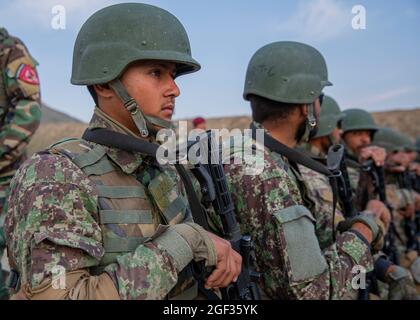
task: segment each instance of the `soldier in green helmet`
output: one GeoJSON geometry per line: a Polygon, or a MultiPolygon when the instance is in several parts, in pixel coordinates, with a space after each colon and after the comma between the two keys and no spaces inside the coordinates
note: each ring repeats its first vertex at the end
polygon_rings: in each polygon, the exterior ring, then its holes
{"type": "MultiPolygon", "coordinates": [[[[334,204],[333,192],[328,177],[299,164],[299,169],[308,188],[308,195],[315,204],[316,232],[321,248],[325,248],[334,242],[334,233],[338,233],[338,226],[340,222],[358,211],[354,203],[353,205],[337,206],[334,216],[331,214],[334,204]]],[[[306,144],[304,149],[311,158],[321,163],[326,164],[327,160],[327,154],[330,147],[340,141],[341,135],[340,123],[343,116],[336,101],[326,95],[323,100],[318,126],[317,134],[306,144]]],[[[381,254],[378,253],[384,243],[378,243],[374,248],[374,265],[376,278],[383,282],[392,283],[390,298],[412,298],[409,293],[412,292],[413,285],[407,287],[404,279],[393,280],[393,276],[399,272],[401,273],[401,269],[393,264],[381,254]]],[[[378,200],[372,199],[366,205],[365,212],[384,206],[378,200]]],[[[352,297],[362,299],[371,299],[375,298],[372,294],[370,287],[367,292],[354,293],[352,297]]],[[[349,196],[348,190],[345,194],[337,193],[338,204],[342,205],[344,200],[350,200],[351,204],[351,199],[342,199],[343,196],[349,196]]],[[[380,221],[376,221],[380,227],[383,234],[385,231],[385,227],[380,221]]]]}
{"type": "Polygon", "coordinates": [[[7,298],[8,294],[5,284],[1,262],[5,245],[5,238],[3,227],[5,217],[7,209],[6,200],[9,190],[10,182],[17,169],[23,162],[26,158],[26,148],[39,125],[41,117],[41,109],[39,79],[36,69],[37,63],[21,40],[9,34],[6,29],[0,27],[0,148],[0,299],[7,298]]]}
{"type": "MultiPolygon", "coordinates": [[[[253,121],[251,125],[252,139],[258,149],[263,150],[262,154],[256,155],[257,161],[265,166],[263,172],[256,173],[247,163],[230,163],[225,165],[226,173],[242,232],[250,234],[255,241],[258,270],[262,275],[262,288],[266,297],[273,299],[351,299],[358,290],[351,286],[353,266],[358,265],[369,271],[373,268],[370,247],[372,242],[380,241],[379,229],[373,217],[387,221],[387,215],[364,214],[349,223],[349,229],[338,235],[336,240],[324,245],[316,232],[315,226],[318,213],[313,202],[308,196],[307,189],[298,165],[306,166],[325,175],[329,174],[328,170],[294,149],[299,142],[306,141],[315,135],[321,106],[323,88],[330,85],[325,61],[320,52],[308,45],[296,42],[283,41],[271,43],[259,49],[250,60],[246,74],[244,98],[251,103],[253,121]],[[264,135],[264,142],[256,138],[261,131],[264,135]]],[[[240,155],[243,150],[235,147],[230,156],[240,155]]],[[[332,210],[330,206],[328,212],[332,217],[332,210]]]]}
{"type": "MultiPolygon", "coordinates": [[[[391,128],[380,128],[375,135],[372,144],[385,148],[387,153],[385,165],[385,178],[387,199],[394,210],[393,218],[396,232],[398,235],[395,240],[399,255],[399,261],[400,265],[408,270],[413,274],[419,288],[420,282],[418,276],[420,272],[420,259],[418,255],[420,248],[419,240],[416,236],[415,212],[420,209],[419,197],[418,193],[414,190],[410,173],[410,166],[412,159],[410,156],[411,151],[415,149],[414,144],[409,137],[391,128]]],[[[407,287],[413,287],[412,283],[407,283],[407,287]]]]}
{"type": "Polygon", "coordinates": [[[364,206],[367,201],[363,195],[372,193],[371,186],[366,184],[369,179],[369,175],[361,170],[361,164],[365,161],[372,159],[378,167],[383,167],[385,161],[386,153],[385,149],[380,147],[371,145],[372,139],[378,128],[371,114],[363,109],[348,109],[343,112],[344,116],[341,122],[342,136],[342,140],[346,147],[346,159],[350,182],[353,191],[356,195],[356,201],[359,208],[364,206]]]}
{"type": "MultiPolygon", "coordinates": [[[[343,131],[343,140],[347,148],[346,161],[350,179],[350,184],[356,196],[355,203],[358,209],[365,207],[366,203],[376,199],[382,202],[380,193],[382,188],[387,205],[395,199],[397,192],[388,186],[385,180],[382,186],[376,185],[379,181],[374,182],[372,174],[362,168],[365,163],[371,159],[381,173],[385,165],[386,155],[386,145],[374,145],[373,141],[378,133],[379,129],[370,113],[362,109],[349,109],[344,111],[344,117],[341,123],[341,127],[343,131]]],[[[383,250],[393,263],[396,276],[391,277],[383,277],[385,282],[389,284],[389,294],[387,291],[387,285],[380,287],[377,293],[381,298],[402,299],[418,299],[413,289],[413,284],[407,273],[401,268],[397,266],[400,262],[395,240],[397,236],[395,230],[393,218],[386,240],[383,250]]],[[[379,131],[379,135],[383,134],[379,131]]]]}
{"type": "MultiPolygon", "coordinates": [[[[391,128],[381,128],[375,136],[373,144],[384,147],[387,152],[386,165],[385,167],[387,175],[387,184],[399,182],[398,175],[406,173],[410,170],[414,170],[411,166],[413,160],[412,156],[412,152],[415,148],[414,144],[409,137],[391,128]]],[[[412,205],[413,209],[410,215],[414,215],[415,201],[418,193],[413,189],[411,183],[405,187],[400,186],[404,189],[410,188],[412,190],[405,190],[412,195],[401,195],[398,202],[394,203],[393,207],[398,210],[403,209],[404,207],[412,205]]]]}
{"type": "MultiPolygon", "coordinates": [[[[11,278],[11,285],[17,292],[15,299],[193,299],[197,297],[197,284],[190,267],[192,261],[202,261],[207,267],[215,267],[204,284],[211,289],[225,287],[238,277],[241,267],[241,256],[232,249],[229,242],[206,231],[192,221],[190,209],[183,186],[177,173],[169,167],[162,166],[151,156],[104,145],[81,139],[66,139],[35,155],[23,164],[13,180],[7,218],[5,223],[10,264],[15,276],[11,278]],[[62,280],[66,283],[63,287],[55,285],[62,280]]],[[[201,66],[192,58],[188,36],[184,28],[177,18],[165,10],[147,4],[131,3],[110,6],[94,13],[82,27],[75,42],[71,83],[87,86],[96,104],[89,126],[91,132],[104,129],[144,141],[155,142],[157,129],[169,127],[179,89],[174,81],[176,77],[199,70],[201,66]]]]}
{"type": "MultiPolygon", "coordinates": [[[[418,210],[419,204],[418,194],[414,189],[410,177],[411,161],[412,163],[411,153],[415,148],[413,143],[409,137],[391,128],[380,128],[375,136],[373,143],[386,149],[387,153],[385,168],[385,176],[387,187],[388,198],[391,203],[393,208],[400,214],[394,218],[401,220],[401,217],[412,220],[414,219],[415,210],[418,210]]],[[[395,224],[400,226],[400,223],[395,224]]]]}

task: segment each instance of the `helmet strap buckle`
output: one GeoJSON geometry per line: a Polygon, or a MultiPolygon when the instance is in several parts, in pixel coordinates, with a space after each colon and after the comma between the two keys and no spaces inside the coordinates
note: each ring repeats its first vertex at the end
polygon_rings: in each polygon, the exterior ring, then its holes
{"type": "Polygon", "coordinates": [[[138,111],[138,106],[136,101],[132,98],[130,100],[125,103],[124,102],[124,107],[131,113],[129,114],[135,115],[138,111]]]}
{"type": "Polygon", "coordinates": [[[110,86],[118,96],[122,100],[123,104],[127,111],[129,111],[134,122],[139,131],[140,135],[145,138],[148,137],[149,133],[147,126],[146,118],[141,111],[135,99],[130,96],[122,83],[119,79],[115,79],[109,83],[110,86]]]}
{"type": "Polygon", "coordinates": [[[312,103],[308,105],[308,122],[310,127],[313,128],[316,126],[317,122],[317,121],[314,114],[314,104],[312,103]]]}

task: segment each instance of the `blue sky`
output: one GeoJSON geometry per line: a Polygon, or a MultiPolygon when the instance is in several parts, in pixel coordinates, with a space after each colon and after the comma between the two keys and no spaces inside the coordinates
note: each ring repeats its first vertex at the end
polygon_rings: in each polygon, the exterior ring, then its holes
{"type": "MultiPolygon", "coordinates": [[[[317,48],[326,57],[330,80],[335,84],[324,92],[334,97],[343,109],[357,107],[370,111],[411,108],[420,106],[420,0],[387,1],[371,0],[344,1],[340,0],[303,0],[299,1],[279,0],[214,0],[210,1],[190,0],[158,0],[143,2],[160,6],[177,16],[189,34],[193,55],[202,65],[202,70],[197,73],[178,78],[177,82],[181,90],[181,96],[177,99],[176,118],[189,118],[198,115],[209,117],[243,115],[250,114],[248,103],[242,99],[243,84],[247,65],[253,53],[262,46],[272,41],[289,40],[305,42],[317,48]],[[366,10],[366,30],[354,30],[351,23],[354,16],[351,8],[356,5],[363,5],[366,10]]],[[[45,103],[84,121],[90,120],[93,104],[86,88],[70,85],[71,66],[74,41],[83,22],[94,12],[103,7],[124,1],[98,0],[16,0],[12,1],[0,0],[0,23],[26,43],[32,54],[40,62],[39,71],[42,88],[42,97],[45,103]],[[66,10],[66,29],[57,31],[51,27],[52,9],[55,5],[63,5],[66,10]]]]}

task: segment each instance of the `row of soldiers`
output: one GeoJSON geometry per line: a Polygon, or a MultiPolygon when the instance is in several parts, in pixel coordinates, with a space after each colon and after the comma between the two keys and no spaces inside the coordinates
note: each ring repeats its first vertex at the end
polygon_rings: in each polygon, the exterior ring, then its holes
{"type": "MultiPolygon", "coordinates": [[[[154,6],[136,3],[123,3],[104,8],[93,14],[81,28],[75,43],[71,83],[87,87],[96,105],[89,127],[81,138],[64,139],[37,153],[20,165],[11,182],[5,208],[4,237],[11,269],[8,284],[13,299],[232,299],[367,299],[377,297],[388,299],[418,299],[415,282],[420,283],[416,215],[419,205],[417,184],[419,171],[414,159],[417,150],[406,137],[390,129],[378,129],[370,114],[360,109],[341,111],[333,99],[323,94],[323,89],[330,85],[325,59],[317,49],[303,43],[284,41],[271,43],[258,50],[250,60],[246,75],[243,98],[250,102],[252,112],[251,135],[247,137],[260,152],[255,154],[254,163],[262,164],[263,170],[255,175],[247,162],[231,162],[200,166],[164,164],[158,161],[156,150],[159,145],[156,135],[160,129],[169,128],[179,90],[175,77],[200,70],[200,64],[192,57],[188,36],[183,26],[171,13],[154,6]],[[363,270],[367,280],[355,283],[356,270],[363,270]],[[256,139],[261,131],[265,140],[256,139]]],[[[21,99],[0,99],[0,105],[12,115],[22,109],[21,123],[9,126],[16,131],[1,147],[13,155],[27,143],[39,120],[39,92],[34,62],[21,45],[22,61],[12,64],[14,56],[6,55],[10,61],[4,88],[13,83],[21,99]]],[[[230,149],[229,158],[243,155],[243,148],[230,149]]],[[[12,53],[14,38],[1,43],[12,53]]]]}
{"type": "MultiPolygon", "coordinates": [[[[419,250],[420,223],[419,208],[419,164],[416,160],[419,149],[409,137],[390,128],[377,126],[371,114],[361,109],[347,109],[343,113],[334,98],[325,95],[320,115],[317,134],[307,143],[299,147],[315,160],[319,161],[338,174],[338,190],[339,214],[332,219],[330,215],[320,216],[316,226],[321,239],[327,243],[331,240],[335,230],[340,230],[342,221],[353,218],[364,209],[379,202],[386,205],[389,215],[389,221],[385,224],[378,223],[385,238],[379,242],[374,251],[374,271],[369,274],[370,288],[368,299],[417,299],[420,287],[419,250]],[[343,153],[337,155],[338,144],[344,145],[343,153]],[[334,162],[339,155],[342,163],[334,162]]],[[[333,205],[332,190],[327,179],[302,168],[303,178],[309,187],[309,193],[320,208],[323,202],[333,205]],[[321,203],[315,199],[324,199],[321,203]]]]}

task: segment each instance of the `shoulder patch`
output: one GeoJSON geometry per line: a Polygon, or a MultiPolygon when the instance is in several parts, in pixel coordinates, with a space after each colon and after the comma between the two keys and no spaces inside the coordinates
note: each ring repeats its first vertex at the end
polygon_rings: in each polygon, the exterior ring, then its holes
{"type": "Polygon", "coordinates": [[[35,85],[39,85],[39,79],[36,70],[31,66],[27,64],[21,64],[18,68],[16,74],[18,79],[26,83],[35,85]]]}

